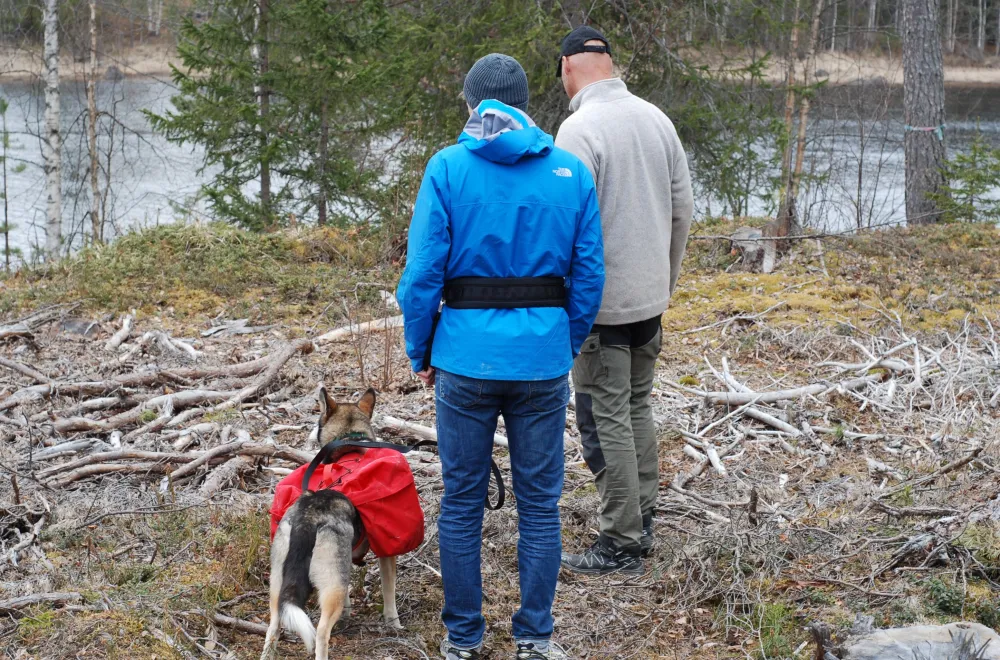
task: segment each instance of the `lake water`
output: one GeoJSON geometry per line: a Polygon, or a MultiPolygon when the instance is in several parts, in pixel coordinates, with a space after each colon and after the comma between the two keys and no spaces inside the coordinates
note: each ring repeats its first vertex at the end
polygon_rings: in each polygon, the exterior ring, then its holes
{"type": "MultiPolygon", "coordinates": [[[[902,90],[875,83],[824,89],[818,97],[810,123],[805,169],[813,178],[804,188],[799,210],[811,226],[832,231],[893,224],[904,221],[902,90]]],[[[183,210],[199,215],[206,210],[196,195],[209,174],[199,172],[204,152],[198,147],[174,145],[153,132],[142,111],[165,112],[175,89],[167,80],[127,79],[115,82],[102,80],[98,85],[98,107],[110,115],[102,120],[99,141],[103,164],[111,153],[111,185],[106,212],[109,235],[116,235],[130,228],[169,222],[183,210]]],[[[34,246],[44,244],[45,189],[39,137],[44,121],[44,100],[41,88],[26,82],[0,84],[0,94],[11,104],[5,120],[12,139],[8,155],[8,195],[13,244],[29,256],[34,246]],[[27,166],[21,173],[12,170],[19,162],[27,166]]],[[[64,229],[75,245],[80,245],[90,206],[86,136],[86,97],[83,83],[66,83],[62,89],[64,229]]],[[[964,149],[978,128],[995,144],[1000,144],[1000,88],[948,88],[946,94],[946,138],[949,151],[964,149]]],[[[698,214],[723,212],[719,203],[708,191],[697,191],[698,214]]],[[[769,213],[775,200],[756,200],[750,206],[751,216],[769,213]]]]}

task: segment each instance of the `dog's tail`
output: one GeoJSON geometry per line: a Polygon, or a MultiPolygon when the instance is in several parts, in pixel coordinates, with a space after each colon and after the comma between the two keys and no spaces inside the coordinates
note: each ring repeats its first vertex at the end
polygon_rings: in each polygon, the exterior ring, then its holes
{"type": "Polygon", "coordinates": [[[281,608],[281,623],[284,628],[291,630],[298,634],[306,647],[308,653],[312,655],[315,644],[316,631],[309,616],[301,607],[288,603],[284,603],[281,608]]]}
{"type": "MultiPolygon", "coordinates": [[[[313,652],[317,632],[304,608],[312,588],[309,571],[316,538],[316,525],[303,516],[291,529],[287,554],[282,569],[282,580],[279,601],[279,608],[282,626],[299,634],[309,653],[313,652]]],[[[304,492],[303,497],[310,496],[304,492]]]]}

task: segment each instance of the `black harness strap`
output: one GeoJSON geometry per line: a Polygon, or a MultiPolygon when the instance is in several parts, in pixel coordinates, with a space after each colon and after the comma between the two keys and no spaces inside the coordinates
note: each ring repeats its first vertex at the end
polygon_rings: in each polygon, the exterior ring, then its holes
{"type": "MultiPolygon", "coordinates": [[[[308,486],[313,474],[320,466],[329,462],[332,455],[337,449],[345,447],[354,448],[365,448],[391,449],[404,454],[420,447],[436,447],[438,442],[430,440],[421,440],[411,445],[405,445],[373,440],[368,434],[360,432],[352,432],[339,437],[324,445],[310,463],[304,475],[301,488],[304,493],[309,490],[308,486]]],[[[497,486],[498,494],[496,503],[491,503],[487,494],[485,507],[490,510],[496,510],[501,508],[505,501],[505,486],[500,468],[491,457],[491,472],[497,486]]],[[[322,430],[322,424],[318,423],[318,439],[322,430]]]]}

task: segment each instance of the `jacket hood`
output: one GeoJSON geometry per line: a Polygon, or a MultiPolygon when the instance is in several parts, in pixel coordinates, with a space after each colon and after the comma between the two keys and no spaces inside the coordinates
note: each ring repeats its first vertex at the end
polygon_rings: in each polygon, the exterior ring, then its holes
{"type": "Polygon", "coordinates": [[[477,155],[491,161],[506,164],[512,164],[525,157],[549,154],[554,145],[553,138],[537,127],[526,113],[495,100],[483,100],[472,113],[458,142],[477,155]]]}

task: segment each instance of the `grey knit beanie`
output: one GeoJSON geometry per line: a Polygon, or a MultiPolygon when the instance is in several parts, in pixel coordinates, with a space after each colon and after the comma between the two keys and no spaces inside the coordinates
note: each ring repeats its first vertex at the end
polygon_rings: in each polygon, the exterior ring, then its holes
{"type": "Polygon", "coordinates": [[[464,95],[470,107],[476,108],[482,100],[495,100],[523,111],[527,110],[529,96],[527,76],[517,60],[504,54],[492,53],[479,59],[468,72],[464,84],[464,95]]]}

